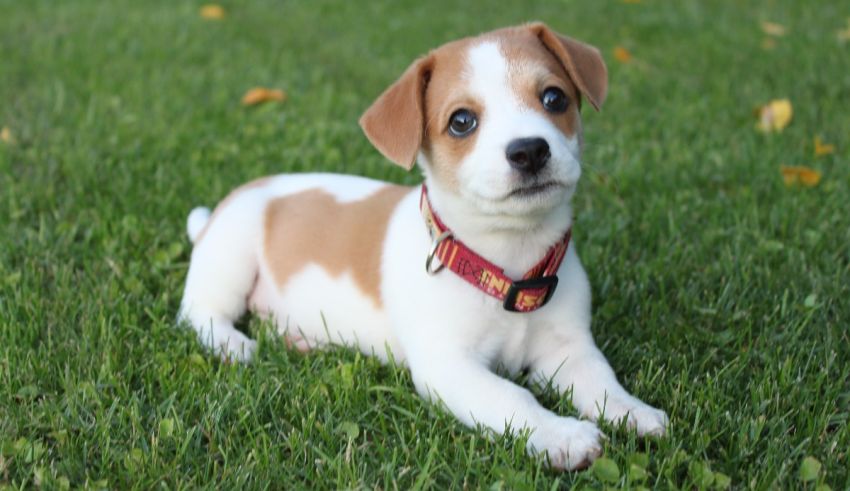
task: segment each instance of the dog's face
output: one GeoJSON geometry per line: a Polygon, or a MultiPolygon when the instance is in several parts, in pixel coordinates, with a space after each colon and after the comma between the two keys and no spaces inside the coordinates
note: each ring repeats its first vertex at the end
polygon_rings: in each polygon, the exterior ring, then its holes
{"type": "Polygon", "coordinates": [[[526,215],[554,208],[570,198],[581,173],[579,162],[581,131],[579,108],[582,95],[597,109],[606,95],[607,77],[605,66],[596,49],[556,34],[540,23],[505,29],[443,45],[413,64],[364,114],[361,124],[373,144],[386,156],[400,165],[410,169],[417,155],[427,175],[444,190],[460,196],[483,212],[504,215],[526,215]]]}

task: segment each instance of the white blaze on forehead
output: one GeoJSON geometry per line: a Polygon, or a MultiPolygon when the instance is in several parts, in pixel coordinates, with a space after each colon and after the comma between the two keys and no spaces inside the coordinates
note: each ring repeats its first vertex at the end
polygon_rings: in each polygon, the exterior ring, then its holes
{"type": "MultiPolygon", "coordinates": [[[[506,58],[498,43],[494,41],[485,41],[471,47],[467,54],[467,64],[465,76],[470,94],[481,106],[480,123],[475,150],[466,159],[478,159],[484,162],[496,162],[497,157],[504,161],[504,148],[512,139],[528,137],[544,137],[552,144],[553,139],[562,136],[547,118],[524,103],[521,94],[516,93],[517,88],[526,84],[513,82],[535,76],[539,66],[532,61],[524,60],[513,61],[506,58]]],[[[509,172],[506,166],[502,171],[509,172]]]]}
{"type": "Polygon", "coordinates": [[[500,105],[509,104],[515,107],[519,105],[519,100],[510,87],[508,78],[509,74],[509,65],[496,42],[488,41],[475,45],[468,50],[468,71],[467,75],[470,89],[475,97],[480,97],[485,107],[484,112],[487,113],[498,109],[500,105]]]}
{"type": "Polygon", "coordinates": [[[541,78],[548,73],[547,67],[533,60],[513,59],[507,59],[498,43],[493,41],[486,41],[475,45],[470,48],[467,57],[468,63],[466,75],[469,85],[475,96],[481,98],[486,107],[484,111],[496,109],[507,104],[519,110],[528,110],[519,94],[515,93],[515,86],[512,81],[541,78]]]}

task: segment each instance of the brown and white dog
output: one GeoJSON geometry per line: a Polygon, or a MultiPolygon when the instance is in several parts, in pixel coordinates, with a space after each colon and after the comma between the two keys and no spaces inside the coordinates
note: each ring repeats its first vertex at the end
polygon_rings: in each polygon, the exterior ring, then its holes
{"type": "Polygon", "coordinates": [[[324,174],[279,175],[252,182],[234,191],[213,212],[201,207],[189,214],[187,229],[194,246],[180,314],[197,331],[202,342],[225,356],[248,361],[257,344],[233,327],[247,309],[272,320],[291,345],[304,351],[331,343],[356,347],[364,353],[406,363],[421,396],[439,399],[465,425],[480,424],[496,432],[528,428],[530,453],[547,453],[551,466],[568,470],[585,466],[600,455],[602,434],[593,422],[558,415],[541,406],[530,391],[494,373],[496,366],[514,374],[526,368],[536,382],[551,382],[560,392],[571,391],[574,406],[589,420],[625,421],[640,434],[664,435],[668,421],[665,413],[640,401],[624,389],[590,335],[590,286],[569,234],[572,223],[571,199],[580,176],[581,125],[579,108],[582,97],[598,110],[606,95],[608,73],[598,50],[535,23],[496,31],[448,43],[414,62],[371,106],[359,121],[369,139],[385,157],[409,170],[418,161],[427,187],[403,187],[359,177],[324,174]]]}

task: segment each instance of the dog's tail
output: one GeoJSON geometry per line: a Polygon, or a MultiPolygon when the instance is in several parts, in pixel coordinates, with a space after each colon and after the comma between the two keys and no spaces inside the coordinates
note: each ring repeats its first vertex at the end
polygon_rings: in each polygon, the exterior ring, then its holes
{"type": "Polygon", "coordinates": [[[189,213],[187,220],[187,233],[190,241],[194,244],[204,231],[209,221],[211,214],[210,208],[205,207],[196,207],[189,213]]]}

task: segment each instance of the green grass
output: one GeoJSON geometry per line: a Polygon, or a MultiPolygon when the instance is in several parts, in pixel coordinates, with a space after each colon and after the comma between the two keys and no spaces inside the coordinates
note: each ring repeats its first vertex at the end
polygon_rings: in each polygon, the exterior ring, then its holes
{"type": "MultiPolygon", "coordinates": [[[[476,488],[545,489],[578,486],[701,488],[728,475],[734,488],[797,488],[803,458],[814,457],[823,465],[809,489],[822,482],[840,490],[850,487],[847,450],[850,446],[850,247],[850,44],[839,44],[834,33],[850,18],[850,4],[826,1],[700,2],[536,1],[520,3],[396,2],[224,2],[229,15],[218,23],[199,19],[197,2],[0,1],[0,127],[8,127],[16,141],[0,144],[0,488],[65,487],[154,488],[476,488]],[[420,178],[392,167],[371,148],[355,123],[360,113],[419,53],[455,37],[535,19],[601,47],[611,68],[610,98],[600,114],[585,110],[586,166],[576,203],[575,237],[594,288],[594,334],[628,390],[671,414],[671,436],[647,443],[624,429],[607,426],[606,454],[620,472],[553,473],[525,454],[521,438],[491,438],[461,426],[450,415],[416,398],[408,372],[344,350],[298,355],[267,337],[253,366],[224,365],[201,350],[192,333],[173,326],[190,251],[184,232],[186,213],[197,204],[213,204],[241,182],[266,174],[310,170],[355,173],[412,184],[420,178]],[[779,135],[763,135],[754,131],[753,107],[784,96],[794,102],[794,122],[779,135]],[[784,187],[779,165],[804,164],[824,172],[822,184],[812,189],[784,187]],[[290,101],[252,109],[240,107],[240,95],[255,84],[285,88],[290,101]],[[773,50],[762,49],[761,20],[779,22],[789,29],[773,50]],[[834,155],[812,157],[814,135],[838,146],[834,155]],[[610,54],[618,44],[634,53],[633,63],[617,63],[610,54]],[[641,460],[646,453],[645,478],[629,463],[641,460]]],[[[568,400],[541,388],[540,397],[549,406],[569,413],[568,400]]]]}

